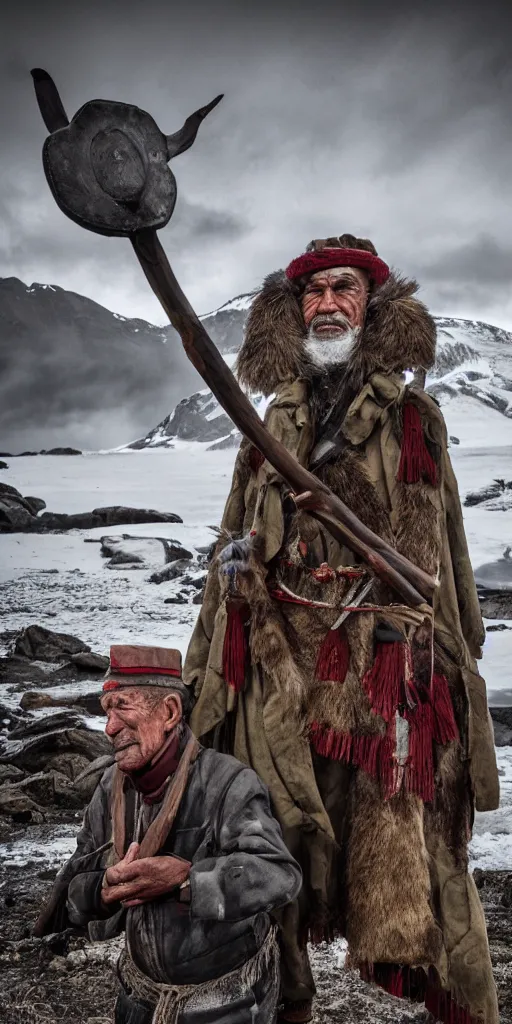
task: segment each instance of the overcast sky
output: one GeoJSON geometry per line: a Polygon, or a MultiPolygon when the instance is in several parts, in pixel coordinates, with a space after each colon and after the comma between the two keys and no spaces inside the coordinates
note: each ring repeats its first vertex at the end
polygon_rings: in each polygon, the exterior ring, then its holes
{"type": "Polygon", "coordinates": [[[234,295],[256,288],[266,274],[299,254],[311,238],[348,231],[372,238],[381,256],[406,275],[416,275],[433,313],[483,319],[512,330],[512,122],[511,4],[410,2],[269,2],[140,2],[17,0],[2,16],[0,88],[0,275],[57,284],[88,295],[116,312],[160,323],[166,322],[125,240],[98,237],[69,222],[56,207],[43,175],[40,151],[46,132],[36,105],[29,71],[34,65],[46,68],[56,81],[69,117],[87,100],[100,97],[131,102],[149,111],[166,134],[178,129],[187,115],[222,91],[226,98],[204,123],[193,148],[171,164],[179,185],[176,212],[161,237],[179,280],[199,314],[214,309],[234,295]]]}

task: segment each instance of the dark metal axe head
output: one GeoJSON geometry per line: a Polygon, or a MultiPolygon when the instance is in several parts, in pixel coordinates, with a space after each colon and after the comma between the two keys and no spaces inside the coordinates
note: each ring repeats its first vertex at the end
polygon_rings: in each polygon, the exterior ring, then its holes
{"type": "Polygon", "coordinates": [[[190,116],[180,130],[172,135],[165,136],[148,113],[135,106],[114,101],[94,100],[84,104],[70,122],[52,78],[43,69],[34,69],[32,73],[38,104],[49,135],[43,146],[43,165],[50,188],[60,209],[76,223],[100,234],[112,236],[129,236],[142,229],[159,229],[167,224],[174,210],[177,190],[175,178],[167,162],[193,145],[202,120],[222,100],[222,94],[190,116]]]}

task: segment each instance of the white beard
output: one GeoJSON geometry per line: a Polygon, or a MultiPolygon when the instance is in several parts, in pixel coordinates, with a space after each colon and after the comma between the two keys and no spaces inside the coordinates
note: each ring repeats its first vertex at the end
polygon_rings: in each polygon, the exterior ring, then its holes
{"type": "Polygon", "coordinates": [[[338,337],[331,339],[320,339],[313,330],[309,331],[305,345],[305,349],[311,360],[316,366],[323,369],[335,365],[342,365],[347,363],[360,334],[361,327],[351,327],[338,337]]]}

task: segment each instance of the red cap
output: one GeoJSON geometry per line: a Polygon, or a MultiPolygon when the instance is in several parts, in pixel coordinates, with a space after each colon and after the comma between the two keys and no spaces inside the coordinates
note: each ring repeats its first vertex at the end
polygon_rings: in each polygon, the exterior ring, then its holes
{"type": "Polygon", "coordinates": [[[377,285],[383,284],[390,275],[390,268],[376,255],[366,250],[349,248],[333,247],[326,247],[313,251],[308,251],[292,261],[286,269],[286,277],[290,280],[294,280],[306,274],[314,273],[324,269],[347,266],[356,267],[367,272],[370,278],[377,285]]]}
{"type": "Polygon", "coordinates": [[[182,672],[182,662],[180,650],[155,647],[149,647],[138,645],[113,645],[110,649],[110,666],[103,688],[104,692],[128,685],[151,685],[151,679],[142,681],[139,677],[169,677],[181,680],[182,672]]]}

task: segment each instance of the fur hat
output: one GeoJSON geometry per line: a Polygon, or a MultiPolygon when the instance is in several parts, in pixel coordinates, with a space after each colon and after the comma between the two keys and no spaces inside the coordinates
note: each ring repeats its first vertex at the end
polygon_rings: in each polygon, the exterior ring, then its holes
{"type": "Polygon", "coordinates": [[[369,239],[359,239],[349,233],[341,236],[313,240],[307,247],[306,252],[291,262],[285,272],[288,280],[294,281],[317,271],[334,267],[349,266],[356,267],[365,271],[368,275],[371,282],[378,286],[382,285],[390,276],[390,270],[387,264],[380,259],[374,246],[369,239]]]}

